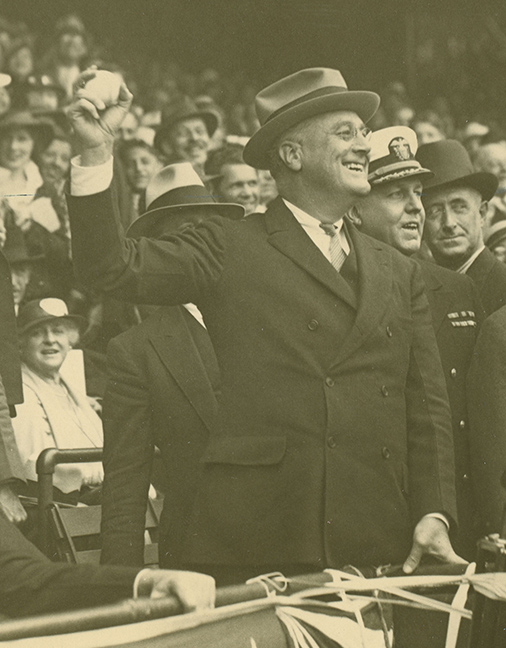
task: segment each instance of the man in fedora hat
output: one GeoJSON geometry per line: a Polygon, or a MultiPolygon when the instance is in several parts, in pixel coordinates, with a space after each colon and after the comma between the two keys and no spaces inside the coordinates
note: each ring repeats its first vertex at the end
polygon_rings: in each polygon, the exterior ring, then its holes
{"type": "MultiPolygon", "coordinates": [[[[159,561],[163,568],[175,568],[181,565],[184,533],[196,488],[199,461],[216,417],[220,378],[216,357],[201,315],[194,303],[183,306],[163,306],[140,324],[112,339],[108,348],[109,378],[103,404],[104,439],[104,471],[102,534],[103,542],[101,560],[107,564],[143,565],[145,513],[155,445],[161,450],[161,488],[166,495],[159,530],[159,561]]],[[[127,235],[137,239],[144,237],[158,239],[168,236],[186,223],[196,223],[219,213],[233,219],[244,217],[244,209],[238,205],[216,203],[189,162],[167,166],[156,174],[146,188],[147,211],[129,227],[127,235]]]]}
{"type": "Polygon", "coordinates": [[[368,122],[380,101],[375,93],[349,91],[340,71],[313,67],[280,80],[258,93],[255,106],[262,126],[245,147],[244,161],[257,168],[270,167],[281,193],[265,213],[234,222],[218,217],[163,241],[125,239],[117,225],[117,204],[109,186],[112,179],[112,138],[131,102],[131,94],[123,85],[118,104],[107,108],[84,88],[78,89],[70,113],[81,155],[73,164],[69,202],[76,270],[84,280],[95,282],[125,299],[156,303],[196,302],[204,317],[223,374],[218,419],[201,461],[203,468],[184,542],[183,559],[231,582],[273,567],[291,573],[334,565],[398,562],[406,559],[405,570],[411,572],[426,552],[448,561],[458,560],[449,542],[446,522],[430,514],[444,512],[451,523],[455,514],[450,414],[442,370],[418,266],[391,249],[343,225],[342,217],[359,196],[368,194],[368,122]]]}
{"type": "Polygon", "coordinates": [[[162,111],[161,123],[155,134],[154,145],[166,158],[167,162],[180,162],[187,161],[191,163],[200,176],[204,178],[204,166],[206,162],[212,137],[218,126],[218,118],[214,112],[206,110],[199,110],[190,98],[184,96],[180,101],[168,104],[162,111]]]}
{"type": "Polygon", "coordinates": [[[420,163],[434,172],[434,177],[425,183],[423,201],[426,214],[425,237],[436,262],[440,265],[471,277],[477,286],[483,306],[487,316],[506,303],[506,267],[485,247],[482,226],[487,210],[487,203],[495,194],[498,184],[497,178],[491,173],[474,171],[468,154],[463,145],[455,140],[445,140],[421,146],[416,155],[420,163]]]}

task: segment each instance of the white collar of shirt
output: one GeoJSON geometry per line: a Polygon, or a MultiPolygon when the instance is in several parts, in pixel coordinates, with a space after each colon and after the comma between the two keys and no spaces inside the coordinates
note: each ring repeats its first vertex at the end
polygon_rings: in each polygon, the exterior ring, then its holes
{"type": "Polygon", "coordinates": [[[203,318],[203,317],[200,311],[195,304],[191,303],[187,303],[183,305],[186,310],[205,328],[206,328],[203,318]]]}
{"type": "Polygon", "coordinates": [[[461,274],[465,274],[470,267],[485,248],[485,245],[482,245],[462,266],[457,269],[457,272],[461,274]]]}
{"type": "MultiPolygon", "coordinates": [[[[330,238],[320,226],[321,221],[315,218],[283,198],[283,201],[307,234],[328,260],[330,261],[330,238]]],[[[350,252],[350,246],[343,229],[344,222],[342,218],[334,224],[336,228],[336,232],[340,239],[341,246],[345,254],[348,256],[350,252]]]]}

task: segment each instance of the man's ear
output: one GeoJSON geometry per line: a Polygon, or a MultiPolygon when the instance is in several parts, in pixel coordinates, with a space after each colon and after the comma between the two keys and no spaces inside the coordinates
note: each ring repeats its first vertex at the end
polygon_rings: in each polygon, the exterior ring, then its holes
{"type": "Polygon", "coordinates": [[[295,172],[300,171],[302,167],[302,149],[299,143],[288,140],[281,142],[278,151],[279,155],[286,167],[295,172]]]}

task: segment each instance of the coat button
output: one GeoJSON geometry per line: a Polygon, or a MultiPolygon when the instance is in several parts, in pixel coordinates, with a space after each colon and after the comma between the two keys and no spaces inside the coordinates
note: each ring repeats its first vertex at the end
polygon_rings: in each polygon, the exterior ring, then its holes
{"type": "Polygon", "coordinates": [[[337,446],[337,442],[334,436],[329,436],[327,439],[327,443],[328,447],[332,449],[336,447],[337,446]]]}
{"type": "Polygon", "coordinates": [[[316,319],[312,319],[308,324],[308,328],[310,331],[314,331],[319,327],[319,323],[316,319]]]}
{"type": "Polygon", "coordinates": [[[462,478],[463,481],[467,481],[469,480],[469,476],[466,474],[464,474],[462,478]]]}
{"type": "Polygon", "coordinates": [[[455,379],[457,375],[457,371],[456,368],[452,368],[450,371],[450,375],[452,379],[455,379]]]}
{"type": "Polygon", "coordinates": [[[465,429],[466,425],[466,421],[465,420],[461,420],[459,423],[459,427],[461,430],[465,429]]]}
{"type": "Polygon", "coordinates": [[[388,460],[390,458],[391,454],[390,450],[386,447],[383,447],[382,451],[382,455],[384,459],[388,460]]]}
{"type": "Polygon", "coordinates": [[[331,377],[327,377],[325,380],[326,385],[329,387],[333,387],[335,383],[333,379],[331,377]]]}
{"type": "Polygon", "coordinates": [[[390,327],[388,325],[386,328],[386,333],[388,337],[392,337],[393,335],[393,333],[390,327]]]}
{"type": "Polygon", "coordinates": [[[386,385],[382,385],[381,388],[381,392],[384,397],[387,397],[389,395],[389,391],[386,385]]]}

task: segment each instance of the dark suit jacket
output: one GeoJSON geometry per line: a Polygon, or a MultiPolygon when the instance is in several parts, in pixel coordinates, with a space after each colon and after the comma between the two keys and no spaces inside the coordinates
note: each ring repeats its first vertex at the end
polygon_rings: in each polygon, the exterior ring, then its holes
{"type": "Polygon", "coordinates": [[[470,429],[467,410],[466,387],[466,380],[479,328],[484,318],[484,314],[476,287],[470,278],[428,262],[419,262],[425,286],[444,373],[450,404],[455,454],[457,505],[459,524],[459,531],[454,546],[455,550],[469,559],[475,559],[477,532],[477,516],[476,503],[473,492],[474,484],[471,474],[469,443],[470,437],[470,429]]]}
{"type": "Polygon", "coordinates": [[[24,473],[9,417],[9,408],[12,414],[15,406],[23,401],[20,360],[10,271],[6,258],[0,250],[0,383],[0,444],[0,483],[17,479],[24,480],[24,473]]]}
{"type": "Polygon", "coordinates": [[[477,494],[479,507],[484,525],[483,532],[487,534],[500,531],[506,496],[501,480],[506,468],[506,305],[486,319],[480,331],[468,377],[468,407],[473,434],[471,438],[471,452],[473,472],[477,482],[477,494]]]}
{"type": "Polygon", "coordinates": [[[137,326],[113,339],[108,348],[109,378],[103,405],[104,436],[103,539],[102,562],[113,564],[143,565],[143,537],[148,488],[155,444],[161,451],[165,482],[164,487],[165,497],[159,535],[160,563],[162,567],[179,567],[185,529],[196,487],[199,462],[217,411],[215,392],[219,387],[219,373],[216,358],[206,331],[184,307],[164,307],[137,326]]]}
{"type": "Polygon", "coordinates": [[[471,265],[466,274],[472,278],[476,285],[484,308],[487,316],[491,314],[506,304],[506,265],[498,260],[488,248],[485,248],[471,265]]]}
{"type": "Polygon", "coordinates": [[[63,610],[93,607],[132,597],[134,580],[138,570],[133,568],[103,567],[87,565],[54,564],[23,536],[17,528],[0,513],[0,613],[12,617],[25,616],[63,610]]]}
{"type": "Polygon", "coordinates": [[[22,383],[16,324],[10,269],[7,260],[0,250],[0,324],[1,328],[0,343],[0,369],[9,405],[14,405],[23,402],[22,383]]]}
{"type": "Polygon", "coordinates": [[[96,281],[122,298],[150,303],[195,302],[201,309],[219,361],[222,386],[217,427],[201,460],[204,469],[186,539],[185,554],[187,561],[228,565],[301,563],[327,565],[397,562],[405,558],[410,546],[413,524],[427,512],[442,510],[455,515],[452,434],[446,387],[418,265],[387,246],[349,229],[352,252],[338,275],[280,200],[274,201],[268,211],[236,222],[217,217],[164,241],[123,239],[111,190],[91,196],[69,198],[76,270],[84,281],[96,281]]]}

